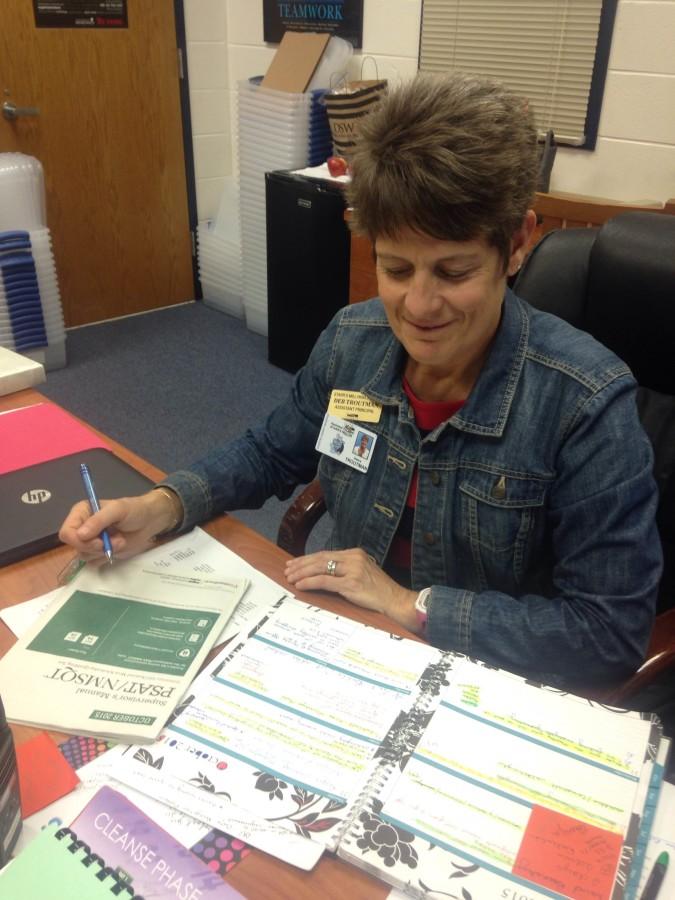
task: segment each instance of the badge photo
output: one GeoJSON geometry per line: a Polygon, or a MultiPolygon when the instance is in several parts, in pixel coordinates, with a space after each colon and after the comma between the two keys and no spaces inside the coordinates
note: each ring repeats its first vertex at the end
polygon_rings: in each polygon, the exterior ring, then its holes
{"type": "Polygon", "coordinates": [[[371,449],[373,442],[373,437],[368,435],[365,431],[358,430],[352,452],[359,458],[366,459],[370,456],[371,449]]]}

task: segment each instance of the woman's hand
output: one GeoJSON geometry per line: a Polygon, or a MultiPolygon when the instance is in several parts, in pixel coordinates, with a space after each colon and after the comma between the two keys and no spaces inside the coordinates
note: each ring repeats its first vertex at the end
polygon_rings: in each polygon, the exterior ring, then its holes
{"type": "Polygon", "coordinates": [[[301,590],[323,590],[338,593],[347,600],[359,606],[384,613],[412,632],[421,633],[415,610],[416,592],[403,588],[381,570],[373,560],[361,549],[356,548],[342,551],[323,551],[292,559],[286,563],[285,574],[290,584],[301,590]]]}
{"type": "Polygon", "coordinates": [[[163,491],[152,490],[143,495],[102,501],[100,511],[92,515],[88,501],[81,501],[74,505],[60,528],[59,537],[62,542],[73,547],[84,560],[105,560],[102,541],[99,535],[104,529],[108,529],[114,558],[122,559],[131,557],[151,547],[155,536],[175,523],[176,513],[170,499],[163,491]]]}

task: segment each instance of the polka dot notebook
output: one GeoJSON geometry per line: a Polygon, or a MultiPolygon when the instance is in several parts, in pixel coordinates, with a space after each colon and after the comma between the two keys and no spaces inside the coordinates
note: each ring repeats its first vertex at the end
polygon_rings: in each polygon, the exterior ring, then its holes
{"type": "Polygon", "coordinates": [[[113,746],[113,742],[103,739],[92,737],[78,736],[74,736],[59,744],[59,749],[73,769],[77,769],[81,766],[91,761],[113,746]]]}
{"type": "Polygon", "coordinates": [[[205,862],[211,870],[224,876],[242,859],[250,853],[250,849],[245,843],[222,832],[214,829],[191,848],[192,852],[205,862]]]}

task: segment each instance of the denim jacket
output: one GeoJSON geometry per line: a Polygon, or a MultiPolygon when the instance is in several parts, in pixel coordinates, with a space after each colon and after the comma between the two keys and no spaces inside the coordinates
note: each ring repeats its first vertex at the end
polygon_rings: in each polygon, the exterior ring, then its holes
{"type": "Polygon", "coordinates": [[[381,302],[377,299],[343,308],[321,335],[305,367],[296,375],[289,398],[259,426],[164,482],[178,492],[185,509],[184,528],[230,509],[259,507],[272,493],[283,499],[318,473],[333,522],[330,549],[361,547],[383,566],[405,505],[415,465],[419,470],[412,542],[412,589],[431,586],[426,637],[432,643],[559,686],[608,684],[626,676],[640,664],[648,641],[661,569],[661,550],[655,523],[657,499],[651,447],[636,415],[636,384],[626,365],[597,341],[554,316],[537,311],[507,290],[501,322],[486,362],[463,408],[422,438],[400,380],[407,355],[389,327],[381,302]],[[366,474],[314,450],[332,389],[360,391],[383,406],[380,421],[366,426],[378,435],[366,474]]]}

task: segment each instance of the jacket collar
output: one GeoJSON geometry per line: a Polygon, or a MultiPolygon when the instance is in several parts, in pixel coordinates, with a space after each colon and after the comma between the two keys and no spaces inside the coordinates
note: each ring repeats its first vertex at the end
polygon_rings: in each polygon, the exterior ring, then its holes
{"type": "MultiPolygon", "coordinates": [[[[529,330],[529,321],[524,305],[508,288],[504,300],[501,320],[491,349],[481,372],[465,404],[450,420],[454,427],[471,433],[499,437],[503,434],[523,366],[528,344],[529,330]]],[[[364,384],[362,391],[373,400],[384,405],[400,405],[403,397],[401,378],[407,352],[392,333],[378,368],[372,378],[364,384]]]]}

